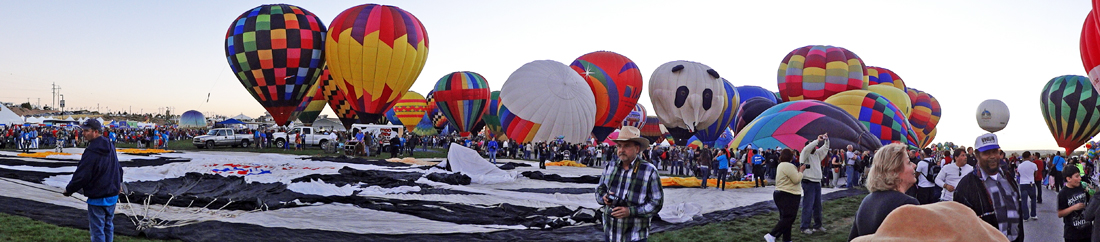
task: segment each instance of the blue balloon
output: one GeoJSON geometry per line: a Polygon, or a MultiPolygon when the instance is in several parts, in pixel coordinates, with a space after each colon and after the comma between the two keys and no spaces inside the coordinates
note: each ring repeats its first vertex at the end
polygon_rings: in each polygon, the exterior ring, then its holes
{"type": "Polygon", "coordinates": [[[774,103],[778,103],[775,93],[772,92],[762,87],[756,86],[740,86],[735,88],[740,96],[741,103],[743,103],[749,99],[756,97],[762,97],[772,101],[774,103]]]}
{"type": "Polygon", "coordinates": [[[709,146],[713,146],[713,142],[719,138],[730,126],[734,122],[736,113],[740,103],[739,94],[730,82],[723,79],[726,96],[724,99],[718,99],[726,102],[726,106],[725,109],[718,120],[707,127],[699,130],[693,137],[697,137],[704,143],[710,143],[709,146]]]}

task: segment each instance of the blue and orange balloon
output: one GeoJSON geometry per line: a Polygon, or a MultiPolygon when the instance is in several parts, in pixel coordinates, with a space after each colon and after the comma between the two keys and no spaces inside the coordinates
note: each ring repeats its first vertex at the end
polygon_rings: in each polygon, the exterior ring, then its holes
{"type": "Polygon", "coordinates": [[[569,66],[584,78],[590,87],[596,99],[597,112],[595,119],[596,123],[592,133],[598,141],[602,141],[613,131],[621,127],[623,119],[634,109],[642,92],[642,76],[636,64],[628,58],[615,52],[605,51],[597,51],[580,56],[569,66]]]}

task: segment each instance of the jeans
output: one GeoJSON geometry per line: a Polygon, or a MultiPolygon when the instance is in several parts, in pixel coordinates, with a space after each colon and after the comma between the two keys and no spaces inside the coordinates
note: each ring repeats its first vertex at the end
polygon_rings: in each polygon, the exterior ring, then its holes
{"type": "Polygon", "coordinates": [[[822,207],[821,186],[819,182],[812,182],[808,180],[802,180],[801,184],[803,192],[802,203],[802,212],[800,229],[803,230],[812,228],[815,229],[822,227],[822,207]],[[811,215],[814,223],[811,228],[811,215]]]}
{"type": "Polygon", "coordinates": [[[850,165],[848,166],[847,167],[847,174],[846,187],[851,188],[855,187],[858,183],[858,172],[856,171],[854,166],[850,165]]]}
{"type": "Polygon", "coordinates": [[[530,159],[530,151],[524,151],[524,159],[530,159]]]}
{"type": "Polygon", "coordinates": [[[1036,199],[1036,187],[1032,184],[1020,184],[1019,187],[1021,195],[1020,198],[1021,203],[1020,206],[1022,215],[1033,217],[1037,217],[1036,204],[1037,200],[1036,199]],[[1027,206],[1029,201],[1030,197],[1030,207],[1027,206]]]}
{"type": "Polygon", "coordinates": [[[493,163],[494,164],[496,164],[496,159],[497,151],[493,150],[495,151],[490,151],[490,157],[489,161],[493,163]]]}
{"type": "Polygon", "coordinates": [[[717,177],[718,183],[715,188],[721,188],[724,192],[725,188],[725,184],[727,180],[726,178],[727,176],[727,170],[729,169],[717,169],[717,177]]]}
{"type": "Polygon", "coordinates": [[[709,178],[710,174],[709,169],[707,166],[700,166],[699,168],[698,166],[699,174],[700,174],[702,178],[702,182],[701,187],[703,188],[707,188],[709,178]]]}
{"type": "Polygon", "coordinates": [[[114,205],[110,206],[100,206],[88,205],[88,212],[90,236],[92,242],[109,241],[113,241],[113,235],[114,227],[113,223],[115,207],[114,205]]]}
{"type": "Polygon", "coordinates": [[[791,231],[798,209],[799,196],[794,194],[780,191],[773,191],[773,198],[779,211],[780,218],[776,225],[768,234],[769,234],[778,238],[782,237],[782,241],[791,241],[791,231]]]}

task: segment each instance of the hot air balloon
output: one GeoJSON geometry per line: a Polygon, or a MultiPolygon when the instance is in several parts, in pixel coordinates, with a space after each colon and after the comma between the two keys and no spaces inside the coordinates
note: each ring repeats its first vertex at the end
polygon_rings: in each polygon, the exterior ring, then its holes
{"type": "Polygon", "coordinates": [[[327,70],[326,68],[322,75],[308,90],[309,90],[301,102],[296,108],[292,114],[294,116],[306,126],[312,126],[313,123],[327,104],[324,93],[324,83],[327,81],[321,81],[329,78],[327,70]]]}
{"type": "Polygon", "coordinates": [[[803,99],[823,100],[837,93],[849,90],[859,90],[864,89],[864,85],[868,77],[866,68],[862,60],[854,53],[844,48],[824,45],[810,45],[793,50],[784,58],[778,70],[778,82],[780,97],[783,102],[803,99]]]}
{"type": "Polygon", "coordinates": [[[763,97],[754,97],[742,103],[739,107],[735,116],[737,120],[731,125],[731,129],[736,133],[740,133],[744,127],[758,117],[761,113],[778,104],[773,101],[775,99],[770,99],[763,97]]]}
{"type": "Polygon", "coordinates": [[[1089,78],[1094,87],[1100,87],[1100,16],[1096,15],[1097,2],[1093,0],[1093,8],[1086,17],[1082,28],[1080,44],[1080,49],[1082,61],[1089,78]]]}
{"type": "Polygon", "coordinates": [[[503,134],[503,128],[500,119],[499,112],[500,110],[499,91],[492,91],[490,94],[488,111],[484,114],[482,119],[485,123],[491,134],[495,136],[498,135],[503,134]]]}
{"type": "Polygon", "coordinates": [[[908,94],[904,91],[893,86],[889,85],[874,85],[867,87],[867,90],[873,92],[882,96],[888,99],[891,103],[895,104],[898,109],[903,112],[905,118],[909,117],[912,111],[912,102],[908,94]]]}
{"type": "Polygon", "coordinates": [[[976,119],[978,124],[982,129],[992,133],[999,131],[1005,128],[1010,117],[1010,113],[1006,104],[999,100],[993,99],[989,99],[980,103],[976,111],[976,119]]]}
{"type": "Polygon", "coordinates": [[[928,140],[929,143],[932,139],[928,137],[938,124],[941,114],[940,104],[932,95],[912,87],[908,88],[908,96],[912,99],[913,107],[908,119],[917,136],[918,140],[928,140]]]}
{"type": "Polygon", "coordinates": [[[642,75],[636,64],[628,58],[615,52],[605,51],[597,51],[580,56],[570,64],[570,68],[582,76],[590,87],[596,99],[597,112],[595,117],[596,123],[592,133],[598,141],[602,141],[614,130],[620,127],[623,119],[632,111],[641,95],[642,91],[642,75]]]}
{"type": "Polygon", "coordinates": [[[907,87],[903,80],[895,73],[888,69],[879,67],[869,66],[867,67],[868,81],[868,85],[884,85],[891,86],[903,91],[903,92],[907,91],[907,87]]]}
{"type": "Polygon", "coordinates": [[[315,14],[299,7],[285,4],[262,5],[245,12],[233,21],[227,32],[225,39],[225,53],[232,70],[240,82],[246,89],[268,112],[279,125],[288,125],[296,118],[292,113],[321,74],[325,61],[323,50],[325,46],[325,27],[315,14]]]}
{"type": "Polygon", "coordinates": [[[1040,100],[1040,106],[1047,126],[1059,146],[1065,148],[1067,155],[1088,141],[1100,131],[1100,101],[1098,101],[1100,94],[1092,85],[1087,77],[1074,75],[1066,75],[1053,78],[1042,89],[1040,100]]]}
{"type": "Polygon", "coordinates": [[[431,117],[431,121],[437,130],[441,132],[445,127],[449,125],[448,121],[441,111],[440,113],[434,97],[434,90],[428,92],[426,98],[428,105],[428,113],[431,117]]]}
{"type": "Polygon", "coordinates": [[[829,133],[831,147],[843,147],[850,145],[859,150],[876,150],[882,146],[878,138],[869,132],[865,126],[842,109],[827,103],[815,100],[802,100],[782,103],[766,110],[760,116],[744,127],[742,131],[737,133],[732,142],[737,149],[744,149],[750,144],[754,147],[778,147],[800,150],[808,140],[815,139],[819,135],[829,133]]]}
{"type": "Polygon", "coordinates": [[[647,112],[645,108],[642,104],[638,103],[630,114],[625,117],[622,122],[622,126],[632,126],[641,129],[645,125],[647,116],[647,112]]]}
{"type": "Polygon", "coordinates": [[[723,81],[726,95],[722,98],[720,100],[724,101],[726,108],[721,114],[718,120],[705,128],[699,130],[693,137],[697,137],[705,144],[709,146],[713,146],[715,140],[717,140],[730,126],[735,120],[735,116],[740,103],[740,98],[738,93],[732,84],[723,78],[723,81]]]}
{"type": "Polygon", "coordinates": [[[417,92],[409,91],[402,98],[397,101],[393,108],[392,108],[386,112],[387,119],[389,119],[393,124],[404,125],[407,130],[413,130],[427,112],[427,104],[423,96],[417,92]]]}
{"type": "Polygon", "coordinates": [[[525,64],[512,73],[502,87],[500,98],[502,107],[500,113],[502,124],[506,129],[507,136],[521,143],[536,141],[552,141],[560,135],[565,142],[580,143],[588,139],[595,124],[596,107],[594,94],[584,79],[567,66],[559,62],[548,60],[540,60],[525,64]]]}
{"type": "Polygon", "coordinates": [[[344,90],[361,123],[379,123],[384,112],[392,107],[397,100],[405,94],[418,77],[424,65],[428,52],[428,39],[426,30],[419,20],[410,13],[397,7],[373,4],[364,4],[344,10],[333,20],[326,39],[329,44],[324,47],[329,60],[328,64],[334,81],[344,90]]]}
{"type": "Polygon", "coordinates": [[[721,116],[726,104],[721,98],[726,96],[724,84],[718,72],[703,64],[689,61],[673,61],[660,65],[653,73],[650,80],[649,91],[655,113],[676,140],[676,145],[686,145],[686,141],[699,130],[707,127],[718,120],[721,116]]]}
{"type": "Polygon", "coordinates": [[[688,147],[701,147],[704,145],[711,148],[726,148],[733,139],[734,135],[732,131],[728,127],[713,141],[703,141],[698,135],[691,137],[688,141],[688,147]]]}
{"type": "Polygon", "coordinates": [[[916,136],[907,119],[900,110],[886,98],[880,95],[869,91],[861,90],[850,90],[835,95],[825,100],[825,102],[836,106],[844,110],[861,122],[867,129],[872,134],[877,137],[881,141],[881,145],[886,145],[894,142],[898,142],[912,146],[917,147],[916,136]]]}
{"type": "Polygon", "coordinates": [[[317,81],[321,89],[321,94],[324,100],[328,101],[329,106],[334,112],[345,128],[346,129],[350,129],[351,125],[355,123],[358,119],[350,104],[347,100],[347,96],[342,90],[338,88],[336,84],[331,78],[330,72],[327,67],[323,71],[322,76],[317,81]]]}
{"type": "Polygon", "coordinates": [[[180,128],[206,128],[207,124],[206,120],[204,116],[201,112],[194,110],[190,110],[185,112],[181,115],[180,120],[178,126],[180,128]]]}
{"type": "Polygon", "coordinates": [[[434,125],[431,121],[430,114],[425,114],[417,124],[412,132],[417,135],[424,136],[437,135],[439,131],[435,129],[434,125]]]}
{"type": "Polygon", "coordinates": [[[652,143],[656,143],[657,140],[661,138],[664,131],[662,131],[662,126],[658,117],[654,116],[647,116],[644,123],[640,129],[640,135],[648,140],[652,143]]]}
{"type": "Polygon", "coordinates": [[[463,136],[468,136],[470,132],[476,132],[474,125],[481,121],[483,114],[487,111],[489,104],[490,91],[486,79],[478,73],[465,71],[463,72],[455,72],[445,75],[436,83],[433,94],[436,106],[439,110],[456,129],[463,136]]]}
{"type": "Polygon", "coordinates": [[[740,86],[735,88],[737,91],[740,98],[741,103],[743,103],[749,99],[756,97],[762,97],[772,101],[772,103],[778,103],[775,93],[768,90],[762,87],[756,86],[740,86]]]}

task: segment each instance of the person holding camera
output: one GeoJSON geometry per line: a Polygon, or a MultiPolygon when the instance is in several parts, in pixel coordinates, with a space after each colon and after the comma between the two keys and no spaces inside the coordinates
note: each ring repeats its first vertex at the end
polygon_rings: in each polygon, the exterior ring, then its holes
{"type": "Polygon", "coordinates": [[[801,183],[801,187],[804,193],[804,198],[801,203],[802,207],[801,224],[800,229],[803,233],[808,235],[814,232],[827,232],[822,225],[822,202],[821,191],[822,169],[822,162],[828,155],[830,144],[827,133],[818,136],[816,140],[809,141],[802,150],[800,157],[800,164],[809,165],[804,175],[801,183]],[[811,218],[813,223],[811,227],[811,218]]]}
{"type": "Polygon", "coordinates": [[[774,242],[777,237],[782,236],[783,241],[791,241],[791,232],[795,218],[799,208],[799,203],[802,193],[803,172],[811,165],[805,164],[796,168],[791,162],[794,158],[794,152],[789,149],[783,149],[780,153],[779,164],[777,168],[775,191],[773,193],[773,199],[779,211],[780,219],[770,232],[764,236],[765,240],[769,242],[774,242]]]}
{"type": "Polygon", "coordinates": [[[605,241],[645,241],[648,237],[652,218],[663,208],[663,193],[660,179],[656,167],[639,156],[642,149],[649,146],[649,141],[641,137],[639,128],[627,126],[622,128],[618,138],[614,139],[617,148],[618,160],[610,163],[605,167],[596,190],[596,200],[602,207],[602,221],[605,241]]]}

